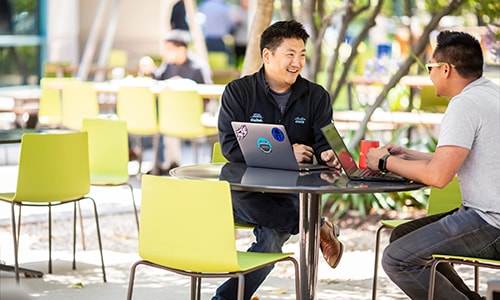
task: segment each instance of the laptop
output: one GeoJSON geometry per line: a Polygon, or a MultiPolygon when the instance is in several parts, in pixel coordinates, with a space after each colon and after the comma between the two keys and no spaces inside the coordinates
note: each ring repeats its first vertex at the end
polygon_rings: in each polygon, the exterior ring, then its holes
{"type": "Polygon", "coordinates": [[[332,123],[325,126],[321,129],[326,139],[332,148],[347,176],[350,180],[359,181],[379,181],[402,182],[409,181],[408,179],[390,172],[386,172],[374,171],[368,168],[359,168],[356,162],[349,151],[337,129],[335,127],[333,123],[332,123]]]}
{"type": "Polygon", "coordinates": [[[257,123],[249,122],[241,122],[233,121],[231,123],[247,166],[252,167],[270,168],[305,172],[319,170],[328,170],[329,166],[309,163],[297,163],[292,146],[287,135],[284,125],[280,124],[257,123]]]}

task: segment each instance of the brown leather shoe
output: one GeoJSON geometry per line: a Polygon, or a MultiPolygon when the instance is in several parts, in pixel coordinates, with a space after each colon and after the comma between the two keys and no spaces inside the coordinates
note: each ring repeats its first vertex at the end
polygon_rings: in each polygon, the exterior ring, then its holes
{"type": "Polygon", "coordinates": [[[339,234],[339,230],[337,226],[332,225],[331,221],[324,219],[323,223],[320,228],[320,248],[326,261],[332,268],[336,268],[342,256],[343,252],[343,244],[336,238],[339,234]]]}

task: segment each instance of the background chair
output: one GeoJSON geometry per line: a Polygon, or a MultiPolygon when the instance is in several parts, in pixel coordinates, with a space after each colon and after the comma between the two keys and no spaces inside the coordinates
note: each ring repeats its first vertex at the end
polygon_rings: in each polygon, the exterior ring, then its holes
{"type": "Polygon", "coordinates": [[[56,128],[61,127],[62,118],[61,113],[61,90],[64,85],[69,82],[77,81],[77,78],[49,78],[45,77],[40,80],[40,84],[41,94],[39,102],[38,121],[37,128],[45,127],[56,128]]]}
{"type": "Polygon", "coordinates": [[[244,283],[244,275],[254,270],[282,261],[288,260],[294,262],[296,294],[299,298],[299,278],[297,261],[292,257],[292,253],[264,253],[240,252],[236,250],[230,189],[229,183],[225,181],[210,181],[178,179],[167,177],[144,175],[142,179],[142,197],[141,224],[139,238],[139,254],[143,260],[136,262],[131,269],[127,299],[132,299],[136,267],[141,264],[166,270],[191,277],[191,299],[199,298],[199,278],[222,278],[233,277],[239,279],[238,299],[243,299],[244,283]],[[200,234],[199,224],[203,224],[203,234],[200,234]]]}
{"type": "Polygon", "coordinates": [[[181,139],[188,140],[192,143],[195,164],[198,162],[198,144],[200,141],[207,140],[212,144],[216,141],[218,132],[216,127],[208,127],[202,124],[201,117],[204,111],[204,102],[196,90],[176,90],[169,88],[165,88],[160,92],[158,100],[159,127],[159,131],[162,135],[176,137],[181,139]]]}
{"type": "Polygon", "coordinates": [[[71,82],[65,84],[62,89],[62,127],[73,130],[81,130],[82,122],[84,118],[96,118],[99,113],[99,106],[96,92],[93,87],[93,82],[84,82],[77,81],[71,82]]]}
{"type": "Polygon", "coordinates": [[[76,203],[84,199],[92,200],[94,210],[104,283],[106,278],[98,216],[95,200],[85,195],[90,191],[90,180],[87,133],[81,132],[76,133],[54,134],[25,134],[22,138],[18,177],[16,191],[12,193],[0,193],[0,200],[11,203],[11,216],[15,263],[14,267],[17,284],[19,282],[19,264],[18,259],[21,211],[22,206],[48,206],[49,242],[49,257],[48,272],[52,274],[52,233],[51,229],[52,223],[51,216],[52,206],[74,203],[73,236],[73,270],[77,269],[75,256],[76,250],[76,203]],[[16,228],[15,206],[19,206],[18,224],[16,228]]]}
{"type": "Polygon", "coordinates": [[[127,126],[125,121],[106,119],[83,119],[82,131],[88,132],[89,157],[91,184],[97,186],[126,186],[130,189],[137,227],[139,231],[139,216],[134,197],[133,187],[129,182],[128,164],[129,160],[129,152],[127,126]]]}
{"type": "MultiPolygon", "coordinates": [[[[445,188],[441,189],[433,187],[430,189],[430,193],[428,201],[427,215],[432,215],[449,211],[458,207],[462,204],[461,199],[461,194],[458,179],[459,178],[455,177],[445,188]]],[[[381,225],[376,232],[375,253],[375,258],[372,291],[372,299],[376,300],[376,294],[378,270],[380,235],[383,230],[389,229],[391,230],[400,225],[411,220],[382,220],[381,225]]]]}
{"type": "MultiPolygon", "coordinates": [[[[212,155],[212,163],[223,163],[227,162],[227,160],[223,155],[221,149],[220,142],[215,142],[213,146],[212,155]]],[[[236,229],[249,229],[253,230],[255,226],[251,224],[237,222],[234,223],[236,229]]]]}
{"type": "Polygon", "coordinates": [[[124,86],[119,89],[117,96],[116,111],[118,118],[119,119],[127,122],[127,132],[134,137],[137,147],[136,147],[139,165],[139,169],[138,173],[141,173],[142,168],[143,156],[144,151],[141,138],[144,137],[152,137],[154,153],[155,153],[154,164],[157,164],[158,138],[158,124],[157,105],[156,100],[149,87],[137,86],[124,86]]]}

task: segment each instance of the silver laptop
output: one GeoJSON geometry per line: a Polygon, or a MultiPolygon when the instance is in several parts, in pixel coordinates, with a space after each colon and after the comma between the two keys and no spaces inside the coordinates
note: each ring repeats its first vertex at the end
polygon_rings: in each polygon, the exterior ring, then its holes
{"type": "Polygon", "coordinates": [[[284,126],[281,124],[255,123],[251,122],[239,122],[233,121],[231,123],[247,166],[252,167],[258,167],[280,169],[285,170],[302,171],[325,170],[329,169],[327,165],[309,164],[301,164],[297,163],[292,146],[289,140],[284,126]]]}
{"type": "Polygon", "coordinates": [[[391,181],[402,182],[409,181],[408,179],[390,172],[385,173],[377,171],[374,171],[368,168],[359,168],[356,162],[349,151],[337,129],[335,127],[333,123],[331,123],[321,129],[326,139],[334,151],[334,152],[341,164],[347,176],[350,180],[367,181],[391,181]]]}

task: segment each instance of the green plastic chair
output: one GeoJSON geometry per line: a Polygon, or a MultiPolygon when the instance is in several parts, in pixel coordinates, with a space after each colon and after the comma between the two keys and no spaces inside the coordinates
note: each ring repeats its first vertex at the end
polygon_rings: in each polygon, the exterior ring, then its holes
{"type": "Polygon", "coordinates": [[[433,257],[434,261],[431,267],[431,271],[430,276],[429,283],[428,300],[434,300],[435,281],[435,277],[438,264],[442,263],[461,264],[469,265],[474,267],[474,288],[477,293],[479,289],[479,267],[496,269],[500,269],[500,260],[484,259],[480,258],[460,256],[456,256],[441,254],[435,254],[431,256],[433,257]]]}
{"type": "Polygon", "coordinates": [[[238,299],[243,300],[245,274],[281,261],[290,261],[294,264],[296,297],[299,298],[299,282],[298,263],[293,257],[293,253],[266,253],[244,252],[236,251],[230,186],[227,181],[214,181],[179,179],[161,176],[143,175],[142,180],[142,205],[140,219],[141,224],[139,238],[139,255],[143,259],[133,264],[131,271],[127,299],[132,299],[136,266],[145,265],[173,272],[191,277],[191,299],[200,298],[200,292],[201,278],[238,278],[238,299]],[[203,234],[200,234],[200,228],[199,224],[203,224],[203,234]]]}
{"type": "MultiPolygon", "coordinates": [[[[212,157],[212,163],[224,163],[229,161],[223,156],[221,149],[220,142],[215,142],[213,146],[212,157]]],[[[235,222],[234,224],[236,229],[248,229],[253,230],[255,226],[255,225],[244,223],[239,222],[235,222]]]]}
{"type": "Polygon", "coordinates": [[[39,102],[38,121],[37,127],[40,128],[46,127],[53,128],[57,128],[61,127],[62,118],[61,111],[61,90],[64,85],[69,82],[73,82],[79,80],[76,78],[47,78],[45,77],[40,80],[40,84],[41,94],[39,102]]]}
{"type": "Polygon", "coordinates": [[[213,144],[217,138],[218,131],[216,127],[208,127],[201,123],[201,117],[204,111],[204,104],[203,99],[196,90],[176,90],[169,88],[164,88],[160,93],[158,97],[159,131],[162,135],[176,137],[183,140],[187,140],[191,142],[193,146],[193,153],[195,164],[198,160],[198,143],[206,141],[213,144]]]}
{"type": "Polygon", "coordinates": [[[128,133],[133,136],[139,149],[138,153],[139,171],[138,173],[141,173],[142,167],[144,148],[143,150],[141,137],[152,137],[154,153],[157,153],[158,149],[158,121],[156,97],[154,96],[149,87],[141,86],[121,86],[117,94],[116,111],[118,119],[126,121],[128,133]]]}
{"type": "Polygon", "coordinates": [[[82,131],[88,132],[89,156],[91,185],[112,187],[123,186],[127,186],[131,193],[137,228],[139,231],[139,216],[134,196],[133,187],[129,182],[128,164],[129,160],[129,152],[127,126],[125,121],[109,119],[94,119],[83,119],[82,131]]]}
{"type": "Polygon", "coordinates": [[[99,114],[99,106],[96,92],[93,87],[94,83],[92,82],[86,82],[77,81],[73,82],[69,82],[64,85],[62,89],[62,127],[73,130],[81,130],[82,122],[84,118],[96,118],[99,114]]]}
{"type": "Polygon", "coordinates": [[[104,283],[106,281],[106,277],[97,209],[94,199],[87,196],[90,189],[90,180],[88,150],[88,140],[86,132],[76,132],[74,133],[46,134],[24,134],[22,138],[17,185],[15,192],[0,194],[0,200],[11,203],[11,215],[15,262],[14,269],[16,281],[19,285],[19,263],[18,259],[21,206],[28,206],[35,207],[44,206],[48,207],[49,251],[48,273],[52,273],[52,253],[51,210],[53,206],[69,203],[74,203],[73,237],[73,270],[76,269],[75,249],[76,241],[76,204],[83,199],[92,200],[97,231],[97,235],[104,283]],[[15,206],[19,206],[18,221],[16,226],[15,206]]]}
{"type": "MultiPolygon", "coordinates": [[[[448,185],[441,189],[433,187],[431,188],[428,202],[427,215],[432,215],[449,211],[458,207],[462,204],[461,199],[461,194],[458,179],[456,176],[448,185]]],[[[374,273],[372,287],[372,299],[376,300],[376,294],[378,270],[379,253],[380,235],[383,230],[391,230],[398,226],[412,220],[382,220],[381,225],[376,232],[375,253],[374,273]]]]}

